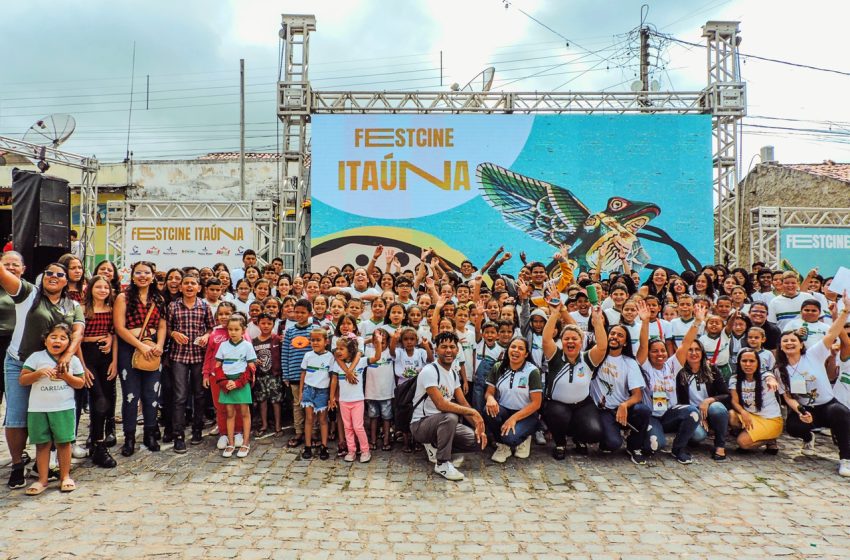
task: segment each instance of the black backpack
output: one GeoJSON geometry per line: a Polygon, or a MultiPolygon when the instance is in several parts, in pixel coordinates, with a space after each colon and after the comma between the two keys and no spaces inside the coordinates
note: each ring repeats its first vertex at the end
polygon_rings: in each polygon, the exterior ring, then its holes
{"type": "MultiPolygon", "coordinates": [[[[410,431],[410,425],[414,410],[428,397],[427,392],[419,399],[414,403],[415,394],[417,386],[418,374],[397,385],[394,391],[394,403],[395,407],[393,415],[393,423],[396,430],[402,432],[406,433],[410,431]]],[[[425,366],[426,367],[433,365],[437,371],[437,381],[439,385],[440,373],[439,369],[433,363],[425,366]]]]}

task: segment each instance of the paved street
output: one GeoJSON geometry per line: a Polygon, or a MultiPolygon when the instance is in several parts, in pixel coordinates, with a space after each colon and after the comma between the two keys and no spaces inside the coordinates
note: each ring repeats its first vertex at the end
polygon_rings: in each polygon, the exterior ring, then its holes
{"type": "Polygon", "coordinates": [[[80,488],[69,496],[58,493],[56,482],[42,497],[26,497],[22,491],[0,490],[0,554],[1,558],[114,557],[363,558],[522,558],[717,557],[847,557],[849,546],[850,481],[837,477],[834,446],[820,435],[818,457],[800,457],[797,442],[785,439],[779,457],[733,454],[726,464],[715,464],[704,449],[697,452],[698,463],[679,467],[664,453],[645,468],[632,465],[624,455],[579,457],[570,455],[565,462],[556,462],[541,448],[536,448],[529,460],[496,465],[483,455],[468,457],[462,469],[468,479],[461,483],[449,483],[433,473],[423,456],[376,452],[370,464],[301,460],[294,451],[282,449],[283,439],[267,439],[255,444],[248,459],[223,459],[215,449],[213,436],[181,457],[168,450],[155,454],[143,450],[129,460],[118,456],[119,468],[103,471],[80,464],[72,472],[80,488]]]}

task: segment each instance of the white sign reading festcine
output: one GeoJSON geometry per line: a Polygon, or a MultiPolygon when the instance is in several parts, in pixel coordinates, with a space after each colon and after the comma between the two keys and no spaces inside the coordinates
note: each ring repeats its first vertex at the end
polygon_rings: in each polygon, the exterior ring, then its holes
{"type": "Polygon", "coordinates": [[[159,270],[163,270],[174,267],[194,266],[201,267],[223,262],[231,269],[240,267],[242,263],[241,256],[243,252],[254,245],[254,226],[252,222],[239,220],[209,220],[185,221],[169,220],[155,221],[141,220],[126,222],[124,257],[125,263],[129,264],[141,260],[154,262],[159,270]]]}

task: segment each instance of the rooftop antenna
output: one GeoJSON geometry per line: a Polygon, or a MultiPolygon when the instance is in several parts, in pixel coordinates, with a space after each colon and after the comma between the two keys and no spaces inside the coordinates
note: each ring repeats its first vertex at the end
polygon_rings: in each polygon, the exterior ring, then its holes
{"type": "Polygon", "coordinates": [[[51,114],[35,122],[24,134],[22,140],[30,144],[40,146],[40,149],[35,149],[30,157],[42,173],[48,170],[50,166],[45,159],[47,148],[56,149],[68,139],[75,130],[76,123],[74,118],[68,114],[51,114]]]}
{"type": "Polygon", "coordinates": [[[491,66],[486,68],[474,77],[465,85],[461,88],[458,83],[453,83],[450,90],[457,92],[489,92],[493,83],[496,68],[491,66]]]}

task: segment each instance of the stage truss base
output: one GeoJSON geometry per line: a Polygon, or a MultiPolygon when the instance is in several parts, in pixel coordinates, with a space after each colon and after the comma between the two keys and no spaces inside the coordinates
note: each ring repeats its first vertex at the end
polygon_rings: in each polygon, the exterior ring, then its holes
{"type": "Polygon", "coordinates": [[[276,201],[270,200],[238,201],[202,201],[196,202],[174,201],[125,201],[107,201],[107,258],[120,268],[131,265],[124,258],[125,235],[127,223],[138,220],[179,220],[189,222],[221,219],[249,221],[254,225],[253,247],[261,265],[268,264],[278,253],[279,225],[281,218],[278,212],[279,205],[276,201]]]}
{"type": "Polygon", "coordinates": [[[781,254],[780,235],[782,228],[796,227],[801,228],[843,227],[850,228],[850,208],[840,209],[793,207],[756,207],[751,210],[751,224],[749,233],[750,247],[750,263],[762,261],[769,267],[776,270],[779,266],[782,258],[781,254]]]}

